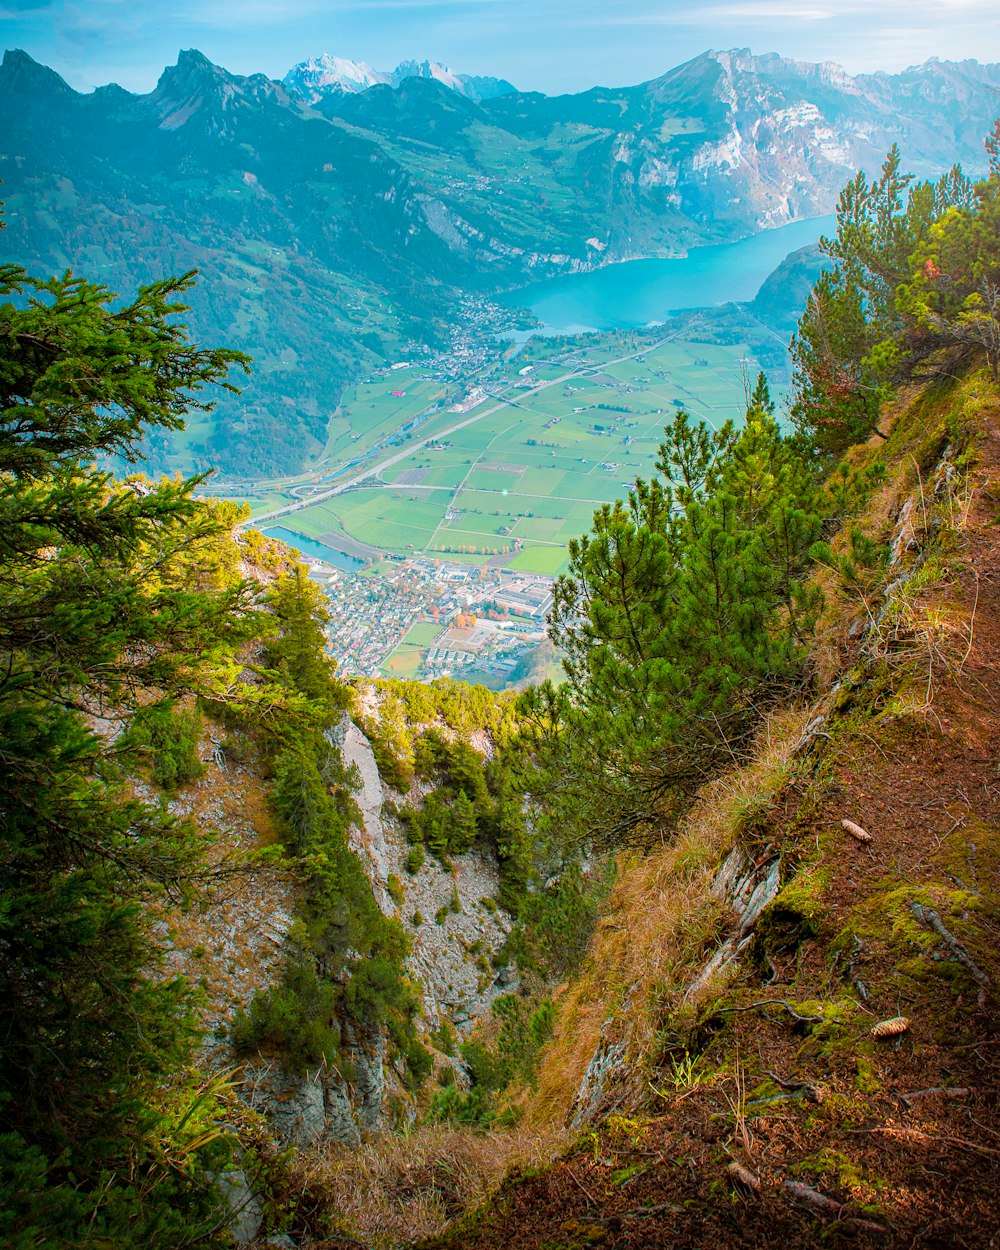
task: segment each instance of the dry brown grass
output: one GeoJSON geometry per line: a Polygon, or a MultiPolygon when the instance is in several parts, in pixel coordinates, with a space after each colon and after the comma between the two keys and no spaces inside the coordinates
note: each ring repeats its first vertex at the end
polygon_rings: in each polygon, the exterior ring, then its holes
{"type": "Polygon", "coordinates": [[[483,1202],[514,1168],[537,1165],[551,1158],[558,1143],[553,1134],[516,1129],[479,1132],[469,1128],[439,1126],[419,1128],[404,1136],[385,1137],[365,1143],[359,1148],[333,1147],[301,1157],[295,1166],[302,1172],[302,1183],[314,1194],[323,1194],[325,1209],[338,1212],[345,1230],[377,1250],[413,1242],[440,1233],[449,1222],[483,1202]]]}
{"type": "MultiPolygon", "coordinates": [[[[975,495],[972,476],[958,469],[951,455],[924,470],[911,449],[899,457],[895,472],[860,519],[863,529],[891,541],[900,560],[878,581],[875,612],[866,604],[870,624],[863,647],[867,655],[884,663],[897,672],[897,686],[906,692],[898,707],[914,714],[932,711],[936,690],[941,678],[958,676],[972,647],[979,594],[979,573],[975,572],[976,585],[971,612],[954,578],[954,555],[963,549],[975,495]]],[[[952,415],[971,425],[982,401],[971,383],[952,399],[952,415]]],[[[841,624],[851,614],[852,604],[840,607],[841,624]]]]}
{"type": "Polygon", "coordinates": [[[378,1250],[436,1235],[453,1220],[483,1202],[513,1169],[546,1163],[570,1141],[566,1122],[575,1094],[606,1022],[628,995],[629,1009],[620,1026],[628,1029],[630,1064],[637,1087],[645,1084],[649,1056],[657,1049],[656,1009],[669,985],[681,993],[703,961],[705,945],[721,906],[709,888],[720,862],[738,838],[750,813],[780,786],[809,713],[805,708],[772,715],[761,727],[754,763],[707,786],[674,842],[642,858],[622,859],[619,875],[584,971],[557,995],[559,1010],[555,1035],[543,1055],[536,1091],[522,1091],[520,1126],[483,1133],[470,1128],[426,1125],[406,1135],[376,1139],[354,1151],[335,1146],[300,1158],[301,1185],[322,1194],[324,1208],[340,1212],[344,1229],[378,1250]]]}
{"type": "MultiPolygon", "coordinates": [[[[850,631],[860,617],[870,623],[873,618],[873,605],[862,601],[859,596],[845,593],[840,575],[832,569],[821,567],[812,575],[811,583],[819,588],[823,595],[825,604],[810,646],[810,658],[820,691],[828,690],[843,673],[846,658],[855,648],[851,641],[850,631]]],[[[912,466],[907,462],[900,466],[872,496],[865,507],[853,521],[866,535],[886,541],[891,537],[896,517],[917,483],[912,466]]],[[[842,555],[847,549],[847,535],[841,532],[832,542],[833,550],[842,555]]],[[[866,451],[878,451],[873,443],[866,451]]]]}
{"type": "Polygon", "coordinates": [[[736,841],[753,810],[774,794],[787,774],[792,748],[798,742],[810,713],[804,708],[775,713],[762,724],[753,763],[706,786],[674,841],[641,859],[624,860],[583,972],[557,995],[558,1015],[554,1037],[542,1056],[536,1091],[522,1097],[525,1125],[565,1124],[588,1063],[603,1035],[626,1039],[630,1082],[636,1096],[643,1091],[649,1072],[649,1061],[659,1050],[658,1017],[666,999],[680,997],[704,963],[720,918],[721,902],[709,889],[720,863],[736,841]],[[629,1009],[616,1014],[626,1000],[629,1009]]]}
{"type": "MultiPolygon", "coordinates": [[[[885,407],[880,426],[890,437],[890,444],[875,435],[846,451],[843,458],[852,470],[861,471],[877,461],[888,461],[889,475],[851,522],[873,539],[890,542],[898,532],[898,517],[908,499],[916,502],[908,523],[917,542],[927,535],[930,484],[924,481],[915,455],[927,437],[927,421],[920,416],[927,399],[925,386],[914,384],[901,390],[895,399],[885,407]]],[[[842,672],[847,659],[854,649],[849,633],[859,618],[872,621],[874,606],[880,602],[881,581],[874,583],[871,603],[856,593],[845,593],[840,576],[831,569],[819,568],[810,579],[822,592],[826,603],[810,646],[811,663],[821,690],[828,690],[842,672]]],[[[843,554],[849,545],[848,526],[832,539],[833,551],[843,554]]],[[[967,517],[968,501],[964,499],[960,504],[967,517]]]]}
{"type": "Polygon", "coordinates": [[[256,847],[261,848],[277,844],[280,840],[271,805],[269,783],[251,775],[240,779],[241,784],[237,793],[231,787],[221,793],[223,817],[230,820],[242,820],[250,826],[256,836],[256,847]]]}

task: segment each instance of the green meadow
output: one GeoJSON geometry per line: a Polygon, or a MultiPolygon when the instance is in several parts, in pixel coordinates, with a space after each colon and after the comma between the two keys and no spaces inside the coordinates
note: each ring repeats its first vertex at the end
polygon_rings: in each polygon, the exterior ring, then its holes
{"type": "Polygon", "coordinates": [[[388,676],[403,677],[414,677],[425,654],[440,632],[441,628],[438,624],[427,622],[416,622],[410,629],[383,665],[383,670],[388,676]]]}
{"type": "Polygon", "coordinates": [[[318,540],[344,534],[396,554],[447,553],[468,562],[503,559],[510,569],[554,575],[565,568],[567,541],[589,530],[594,507],[624,497],[633,479],[652,475],[664,426],[681,406],[713,427],[740,416],[744,400],[745,348],[674,341],[644,352],[635,335],[616,333],[573,341],[534,339],[489,380],[494,397],[464,414],[448,411],[454,399],[426,368],[416,366],[351,388],[331,425],[327,456],[342,463],[378,446],[396,452],[432,436],[442,442],[420,448],[377,475],[383,485],[364,485],[297,512],[293,528],[318,540]],[[576,365],[586,365],[591,375],[574,377],[532,395],[530,387],[565,376],[576,365]],[[490,413],[450,434],[447,430],[479,412],[490,413]],[[401,428],[429,409],[429,413],[409,432],[401,428]],[[641,359],[618,359],[638,349],[641,359]]]}
{"type": "Polygon", "coordinates": [[[446,399],[446,387],[427,367],[416,366],[408,369],[390,371],[385,378],[356,384],[346,389],[341,402],[328,426],[328,439],[324,457],[333,461],[351,459],[370,450],[380,442],[389,439],[420,414],[446,399]]]}

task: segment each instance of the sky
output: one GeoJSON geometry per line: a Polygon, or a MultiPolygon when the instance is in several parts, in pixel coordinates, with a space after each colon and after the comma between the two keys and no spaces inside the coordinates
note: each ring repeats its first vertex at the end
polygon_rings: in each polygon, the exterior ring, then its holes
{"type": "Polygon", "coordinates": [[[1000,2],[993,0],[777,0],[279,0],[0,0],[0,35],[4,48],[22,48],[82,91],[113,81],[132,91],[151,91],[164,67],[175,62],[179,49],[195,48],[232,72],[280,77],[296,62],[326,52],[389,69],[406,58],[439,60],[455,71],[504,77],[522,89],[553,93],[583,90],[594,85],[626,85],[650,79],[705,50],[745,47],[811,61],[834,60],[852,72],[901,69],[929,58],[1000,60],[1000,2]]]}

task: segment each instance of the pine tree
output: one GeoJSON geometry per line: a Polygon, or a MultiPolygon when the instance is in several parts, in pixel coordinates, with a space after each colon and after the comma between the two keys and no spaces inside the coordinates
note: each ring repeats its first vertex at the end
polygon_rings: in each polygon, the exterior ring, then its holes
{"type": "Polygon", "coordinates": [[[936,221],[911,259],[911,272],[897,290],[896,301],[905,324],[904,346],[912,357],[921,357],[942,344],[983,351],[994,382],[1000,380],[1000,139],[1000,118],[985,143],[990,162],[990,177],[976,187],[973,202],[952,206],[936,221]]]}
{"type": "Polygon", "coordinates": [[[155,1161],[156,1134],[166,1132],[153,1092],[185,1063],[195,1036],[192,989],[159,969],[149,902],[184,897],[203,868],[193,829],[164,810],[135,800],[116,781],[124,769],[142,762],[128,733],[108,739],[94,731],[95,717],[110,717],[124,729],[149,699],[214,698],[229,679],[236,650],[254,630],[260,594],[238,578],[223,555],[238,509],[199,503],[192,494],[202,479],[151,484],[138,477],[120,481],[95,465],[99,458],[135,459],[147,430],[180,428],[186,410],[211,406],[197,397],[244,357],[192,347],[176,317],[192,276],[154,284],[116,310],[111,292],[71,275],[44,283],[6,265],[0,269],[0,578],[0,864],[0,1142],[0,1208],[9,1214],[0,1234],[13,1245],[30,1225],[30,1244],[170,1244],[218,1221],[211,1188],[165,1173],[155,1161]]]}
{"type": "Polygon", "coordinates": [[[323,592],[309,577],[305,566],[297,564],[288,576],[278,579],[267,600],[274,615],[277,627],[275,635],[265,646],[265,661],[282,683],[331,713],[345,706],[346,695],[343,688],[334,678],[333,662],[325,655],[327,642],[325,627],[330,618],[323,592]]]}
{"type": "Polygon", "coordinates": [[[668,431],[657,466],[664,478],[636,482],[627,504],[606,505],[595,514],[592,534],[570,544],[571,571],[557,582],[550,635],[566,652],[567,685],[562,692],[544,688],[526,701],[547,737],[549,768],[539,783],[557,803],[560,821],[583,827],[587,835],[613,842],[674,820],[706,777],[743,747],[762,707],[798,680],[803,642],[811,629],[817,604],[802,582],[810,548],[816,540],[825,503],[816,470],[796,440],[782,436],[764,380],[759,379],[739,433],[729,425],[714,433],[680,413],[668,431]]]}
{"type": "Polygon", "coordinates": [[[911,276],[910,256],[928,240],[935,223],[954,208],[967,209],[976,199],[974,186],[957,165],[936,182],[914,183],[912,176],[901,172],[900,150],[894,144],[886,157],[879,178],[870,184],[862,171],[842,190],[838,205],[836,234],[820,240],[820,248],[835,264],[818,278],[791,345],[794,369],[792,414],[797,426],[822,453],[834,454],[878,431],[881,408],[896,379],[899,356],[895,344],[904,323],[896,292],[911,276]]]}
{"type": "Polygon", "coordinates": [[[477,817],[476,808],[464,789],[459,791],[452,805],[448,841],[449,851],[455,854],[461,854],[469,850],[475,841],[477,830],[477,817]]]}

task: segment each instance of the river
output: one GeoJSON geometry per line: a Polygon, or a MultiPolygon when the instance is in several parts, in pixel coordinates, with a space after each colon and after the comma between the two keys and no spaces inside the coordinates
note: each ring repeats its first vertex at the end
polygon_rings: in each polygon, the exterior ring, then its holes
{"type": "Polygon", "coordinates": [[[321,560],[334,567],[347,571],[354,572],[364,567],[364,562],[343,552],[330,547],[323,543],[280,526],[267,526],[261,532],[297,549],[303,556],[321,560]]]}
{"type": "MultiPolygon", "coordinates": [[[[685,257],[620,262],[595,271],[545,280],[505,294],[504,304],[530,309],[546,328],[541,333],[568,334],[636,327],[661,322],[676,311],[753,299],[765,279],[790,252],[818,241],[821,234],[831,233],[835,223],[833,215],[801,221],[761,233],[735,243],[692,248],[685,257]]],[[[516,332],[511,337],[522,339],[540,331],[516,332]]]]}

